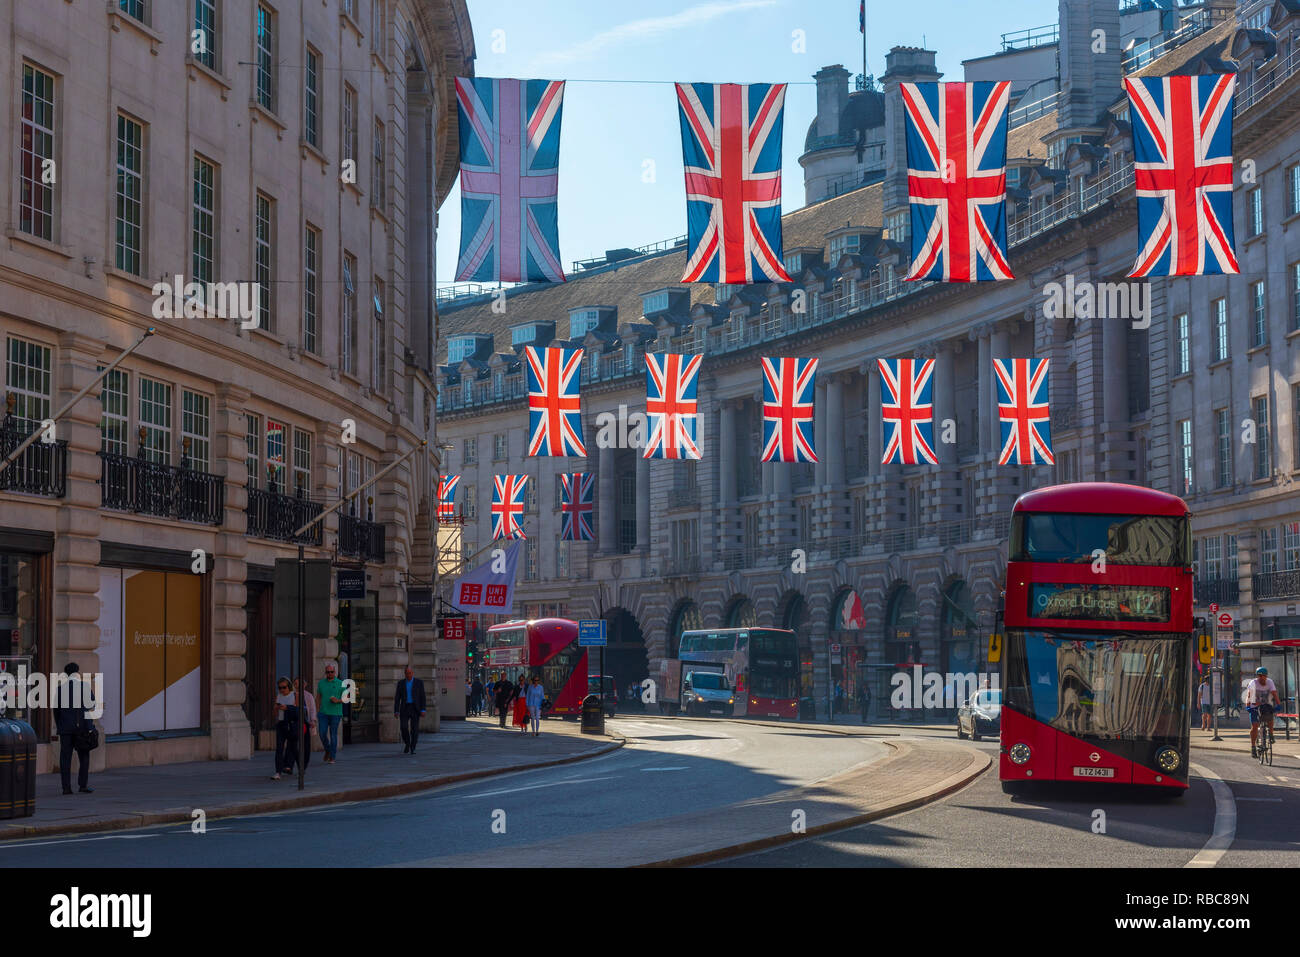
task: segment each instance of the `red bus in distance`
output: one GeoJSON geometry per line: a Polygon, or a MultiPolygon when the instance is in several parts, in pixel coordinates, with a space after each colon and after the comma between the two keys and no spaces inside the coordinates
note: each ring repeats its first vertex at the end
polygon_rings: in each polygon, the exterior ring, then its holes
{"type": "Polygon", "coordinates": [[[493,625],[488,628],[485,667],[489,674],[499,674],[517,682],[520,673],[528,676],[539,675],[550,706],[545,715],[580,716],[582,701],[588,692],[588,664],[587,649],[578,645],[578,625],[575,621],[557,618],[543,618],[532,620],[514,620],[493,625]]]}
{"type": "Polygon", "coordinates": [[[1073,483],[1022,494],[1013,507],[1004,606],[1000,775],[1004,790],[1013,791],[1032,781],[1087,781],[1150,785],[1180,795],[1187,787],[1190,735],[1189,706],[1191,659],[1195,647],[1189,510],[1179,497],[1142,487],[1111,483],[1073,483]]]}

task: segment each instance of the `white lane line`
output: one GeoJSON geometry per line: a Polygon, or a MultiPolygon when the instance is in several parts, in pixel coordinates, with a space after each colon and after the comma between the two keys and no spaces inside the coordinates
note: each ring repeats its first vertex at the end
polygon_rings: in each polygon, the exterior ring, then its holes
{"type": "Polygon", "coordinates": [[[1184,867],[1213,868],[1234,842],[1237,816],[1236,805],[1232,791],[1219,775],[1200,765],[1192,764],[1191,769],[1210,783],[1215,799],[1215,816],[1213,833],[1205,845],[1184,867]]]}
{"type": "MultiPolygon", "coordinates": [[[[14,841],[0,842],[0,851],[8,849],[45,846],[111,840],[130,840],[148,838],[173,834],[190,833],[189,827],[178,829],[145,834],[119,834],[57,840],[39,841],[14,841]]],[[[208,826],[206,832],[232,829],[228,827],[219,827],[208,826]]]]}
{"type": "Polygon", "coordinates": [[[481,798],[537,789],[552,787],[570,784],[585,783],[612,779],[618,775],[609,775],[597,777],[568,779],[560,781],[497,790],[460,796],[464,799],[481,798]]]}
{"type": "Polygon", "coordinates": [[[1255,797],[1240,797],[1235,799],[1240,802],[1241,801],[1266,802],[1281,803],[1283,799],[1279,798],[1255,797]]]}
{"type": "Polygon", "coordinates": [[[688,770],[688,766],[673,766],[671,767],[646,767],[639,769],[644,772],[666,772],[688,770]]]}

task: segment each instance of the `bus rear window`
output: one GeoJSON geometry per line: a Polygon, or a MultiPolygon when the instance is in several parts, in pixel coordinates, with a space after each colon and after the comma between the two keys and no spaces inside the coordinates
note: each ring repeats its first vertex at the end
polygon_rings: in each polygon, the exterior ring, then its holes
{"type": "Polygon", "coordinates": [[[1122,565],[1183,566],[1190,564],[1189,545],[1189,521],[1184,517],[1047,513],[1019,513],[1014,516],[1011,561],[1058,563],[1091,563],[1097,551],[1104,551],[1107,561],[1122,565]]]}

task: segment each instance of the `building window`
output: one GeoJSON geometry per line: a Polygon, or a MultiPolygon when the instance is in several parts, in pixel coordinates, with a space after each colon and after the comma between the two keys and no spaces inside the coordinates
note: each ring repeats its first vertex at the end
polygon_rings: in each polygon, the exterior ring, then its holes
{"type": "Polygon", "coordinates": [[[1292,284],[1293,318],[1293,329],[1300,330],[1300,263],[1296,263],[1291,266],[1292,284]]]}
{"type": "Polygon", "coordinates": [[[304,294],[303,345],[304,351],[315,354],[318,350],[319,265],[320,232],[310,225],[306,225],[304,235],[304,294]]]}
{"type": "Polygon", "coordinates": [[[1265,574],[1276,573],[1278,564],[1277,547],[1277,531],[1273,528],[1260,529],[1260,541],[1261,571],[1265,574]]]}
{"type": "Polygon", "coordinates": [[[536,581],[538,578],[538,544],[536,539],[528,539],[525,543],[525,581],[536,581]]]}
{"type": "Polygon", "coordinates": [[[265,445],[266,449],[265,464],[267,479],[267,489],[274,493],[283,494],[285,483],[285,446],[287,426],[283,423],[268,418],[266,425],[266,434],[265,445]]]}
{"type": "Polygon", "coordinates": [[[198,51],[193,54],[198,61],[210,69],[217,70],[217,49],[218,41],[217,18],[217,0],[194,0],[194,27],[191,42],[191,51],[197,45],[198,51]]]}
{"type": "Polygon", "coordinates": [[[1253,346],[1258,347],[1264,345],[1267,341],[1266,305],[1265,284],[1261,281],[1253,283],[1251,287],[1253,314],[1253,346]]]}
{"type": "Polygon", "coordinates": [[[171,386],[142,377],[139,381],[139,422],[144,431],[144,449],[146,459],[156,463],[171,464],[171,435],[172,431],[171,408],[171,386]]]}
{"type": "Polygon", "coordinates": [[[473,485],[469,485],[464,490],[464,500],[465,516],[467,520],[477,518],[477,487],[473,485]]]}
{"type": "Polygon", "coordinates": [[[1182,481],[1182,494],[1190,494],[1193,490],[1193,457],[1191,420],[1181,420],[1178,424],[1178,430],[1180,438],[1180,458],[1182,481]]]}
{"type": "Polygon", "coordinates": [[[477,341],[472,335],[450,339],[448,349],[448,359],[450,363],[458,363],[475,354],[477,347],[477,341]]]}
{"type": "Polygon", "coordinates": [[[52,349],[21,339],[11,337],[8,341],[6,378],[8,394],[15,397],[14,415],[27,423],[23,430],[30,433],[49,417],[52,392],[52,349]]]}
{"type": "Polygon", "coordinates": [[[599,323],[599,311],[592,309],[586,310],[575,310],[570,313],[570,334],[569,338],[575,340],[583,338],[589,331],[596,328],[599,323]]]}
{"type": "Polygon", "coordinates": [[[1190,372],[1190,358],[1189,319],[1188,314],[1184,313],[1176,316],[1176,326],[1178,357],[1177,374],[1185,374],[1190,372]]]}
{"type": "Polygon", "coordinates": [[[343,312],[340,347],[342,369],[345,374],[356,375],[357,331],[357,308],[355,284],[353,278],[356,268],[356,259],[345,251],[343,263],[343,312]]]}
{"type": "Polygon", "coordinates": [[[566,579],[570,577],[570,557],[569,541],[557,540],[556,545],[556,577],[562,579],[566,579]]]}
{"type": "Polygon", "coordinates": [[[109,454],[123,456],[129,455],[129,373],[116,368],[107,374],[101,386],[101,451],[109,454]]]}
{"type": "Polygon", "coordinates": [[[304,77],[304,140],[313,147],[319,148],[319,54],[309,46],[306,51],[304,77]]]}
{"type": "Polygon", "coordinates": [[[830,242],[830,257],[829,264],[834,265],[844,255],[849,254],[856,255],[860,250],[861,237],[858,233],[833,237],[830,242]]]}
{"type": "Polygon", "coordinates": [[[1217,436],[1217,488],[1228,488],[1233,484],[1232,467],[1233,441],[1232,427],[1229,408],[1216,410],[1217,436]]]}
{"type": "Polygon", "coordinates": [[[1228,324],[1226,308],[1226,299],[1221,298],[1212,301],[1211,308],[1213,327],[1214,352],[1212,361],[1216,362],[1228,359],[1228,324]]]}
{"type": "Polygon", "coordinates": [[[1290,167],[1288,171],[1288,194],[1287,215],[1291,216],[1300,214],[1300,163],[1290,167]]]}
{"type": "Polygon", "coordinates": [[[118,6],[120,11],[143,23],[147,23],[146,14],[147,13],[145,0],[118,0],[118,6]]]}
{"type": "Polygon", "coordinates": [[[310,495],[312,487],[312,449],[313,433],[295,428],[293,432],[293,485],[295,494],[302,498],[306,498],[310,495]]]}
{"type": "Polygon", "coordinates": [[[1252,412],[1256,427],[1255,480],[1268,479],[1271,475],[1271,444],[1269,430],[1269,419],[1268,400],[1266,396],[1252,397],[1252,412]]]}
{"type": "Polygon", "coordinates": [[[253,414],[246,414],[246,461],[247,483],[250,488],[260,488],[260,469],[262,436],[260,416],[253,414]]]}
{"type": "Polygon", "coordinates": [[[342,148],[344,161],[352,160],[355,164],[357,149],[357,94],[351,86],[344,84],[342,124],[342,148]]]}
{"type": "Polygon", "coordinates": [[[272,331],[273,312],[272,307],[274,262],[273,257],[274,201],[260,192],[255,196],[255,278],[258,294],[258,328],[267,331],[272,331]]]}
{"type": "Polygon", "coordinates": [[[1300,570],[1300,523],[1293,522],[1282,525],[1283,567],[1283,571],[1291,571],[1300,570]]]}
{"type": "Polygon", "coordinates": [[[1228,533],[1225,537],[1225,548],[1224,561],[1225,569],[1224,576],[1227,580],[1236,581],[1239,576],[1239,570],[1237,548],[1237,535],[1228,533]]]}
{"type": "Polygon", "coordinates": [[[477,464],[477,439],[465,439],[463,445],[462,460],[465,465],[477,464]]]}
{"type": "Polygon", "coordinates": [[[1293,386],[1293,406],[1292,413],[1296,431],[1296,438],[1294,456],[1294,468],[1300,471],[1300,385],[1293,386]]]}
{"type": "Polygon", "coordinates": [[[1248,236],[1252,237],[1260,235],[1263,231],[1262,190],[1258,187],[1248,192],[1248,236]]]}
{"type": "Polygon", "coordinates": [[[189,439],[188,461],[191,469],[205,473],[210,470],[210,400],[207,396],[187,390],[182,391],[182,448],[185,440],[189,439]]]}
{"type": "Polygon", "coordinates": [[[1221,552],[1222,542],[1218,535],[1204,539],[1202,577],[1207,580],[1218,580],[1221,576],[1221,552]]]}
{"type": "Polygon", "coordinates": [[[256,55],[255,64],[256,100],[259,105],[271,112],[275,112],[275,46],[276,14],[260,3],[257,8],[256,27],[256,55]]]}
{"type": "Polygon", "coordinates": [[[29,64],[23,64],[22,114],[20,129],[20,204],[19,227],[23,232],[53,242],[54,205],[56,176],[51,175],[55,167],[55,77],[29,64]]]}
{"type": "Polygon", "coordinates": [[[384,124],[377,118],[374,122],[372,142],[372,164],[371,205],[382,210],[384,206],[385,176],[385,152],[384,124]]]}
{"type": "Polygon", "coordinates": [[[354,0],[341,0],[341,5],[342,11],[348,18],[355,18],[354,5],[354,0]]]}
{"type": "Polygon", "coordinates": [[[494,462],[507,459],[507,435],[503,433],[494,434],[493,457],[494,462]]]}
{"type": "Polygon", "coordinates": [[[669,295],[667,291],[661,291],[643,295],[643,315],[649,315],[667,310],[669,303],[669,295]]]}
{"type": "Polygon", "coordinates": [[[373,279],[373,310],[371,344],[372,368],[372,388],[377,392],[382,392],[386,389],[387,353],[387,345],[384,322],[384,283],[377,278],[373,279]]]}
{"type": "Polygon", "coordinates": [[[538,495],[537,491],[538,483],[536,479],[525,481],[525,488],[524,505],[526,513],[533,513],[537,512],[538,495]]]}
{"type": "Polygon", "coordinates": [[[192,204],[192,277],[195,282],[204,285],[213,282],[215,277],[216,233],[216,204],[217,172],[216,167],[196,154],[193,161],[192,204]]]}
{"type": "Polygon", "coordinates": [[[115,267],[135,275],[142,275],[143,223],[143,126],[119,114],[117,120],[116,164],[115,267]]]}
{"type": "Polygon", "coordinates": [[[372,0],[371,9],[371,30],[372,50],[382,54],[385,36],[386,18],[385,0],[372,0]]]}

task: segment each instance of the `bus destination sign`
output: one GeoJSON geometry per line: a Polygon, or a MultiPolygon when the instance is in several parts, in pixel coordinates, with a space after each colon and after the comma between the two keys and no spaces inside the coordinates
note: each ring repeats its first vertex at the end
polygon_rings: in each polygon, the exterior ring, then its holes
{"type": "Polygon", "coordinates": [[[1170,618],[1170,593],[1168,587],[1069,583],[1032,583],[1029,594],[1029,615],[1034,618],[1053,619],[1081,619],[1085,620],[1167,622],[1170,618]]]}

